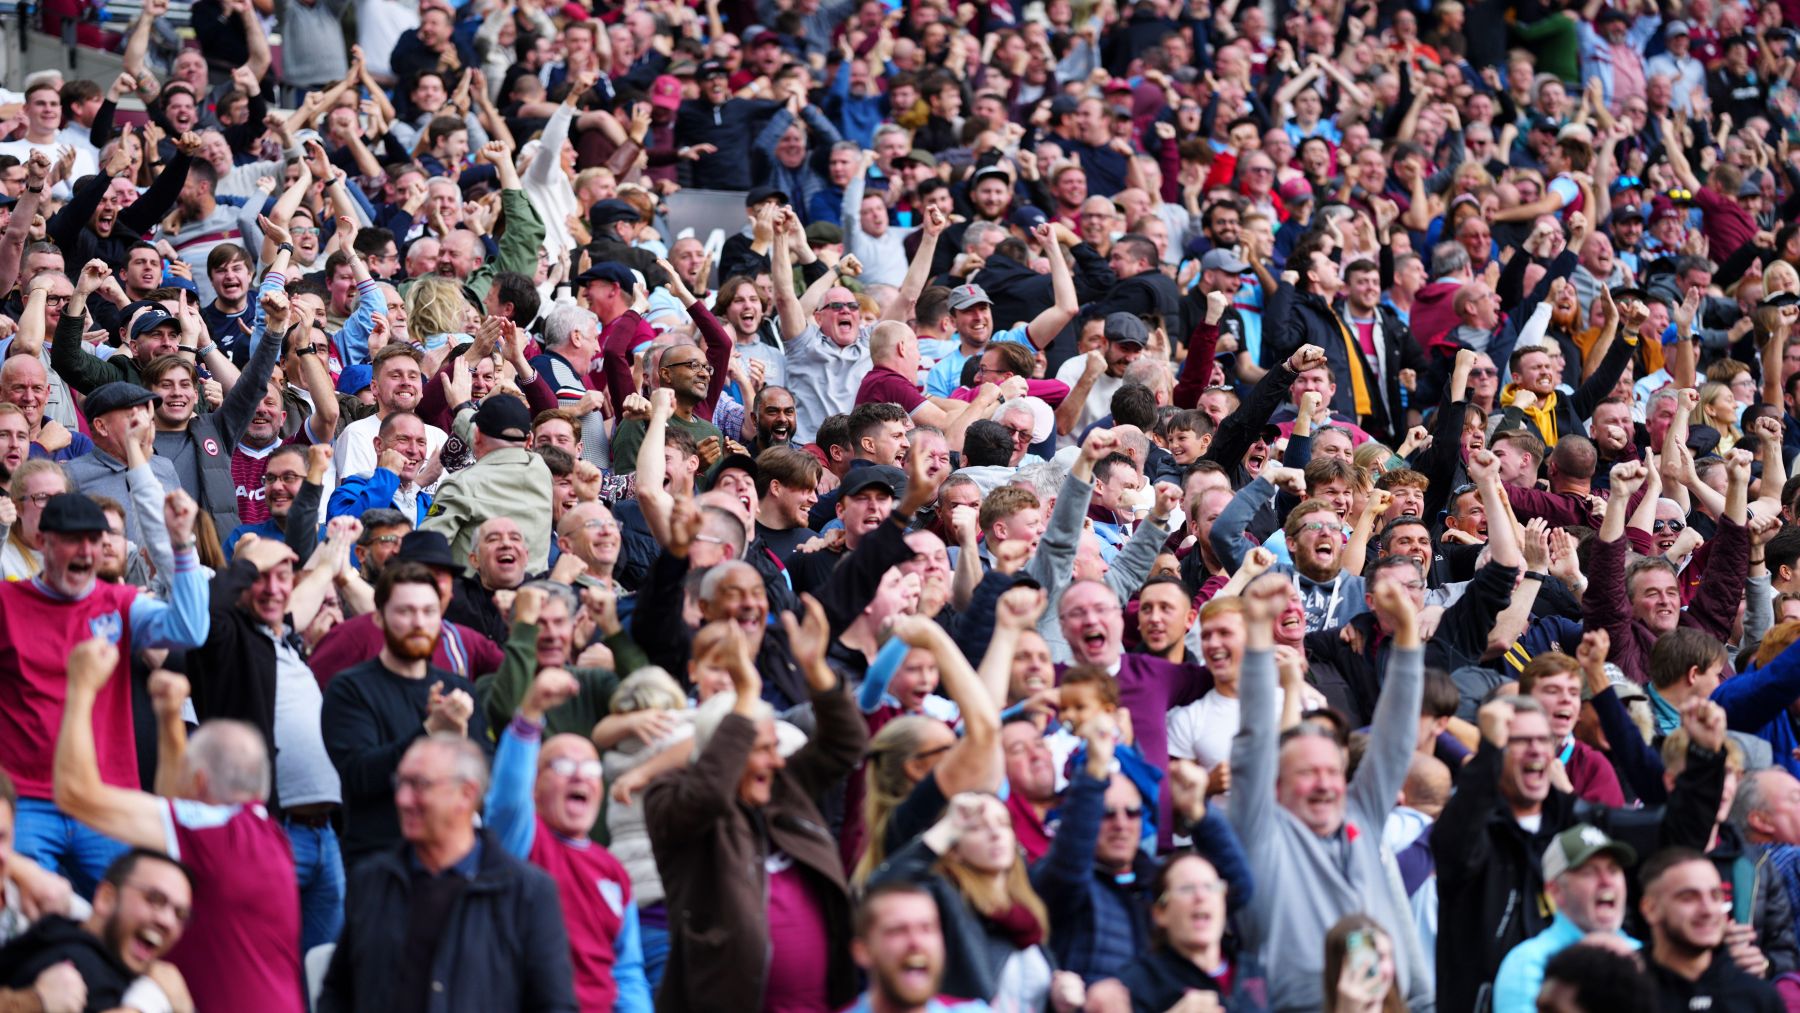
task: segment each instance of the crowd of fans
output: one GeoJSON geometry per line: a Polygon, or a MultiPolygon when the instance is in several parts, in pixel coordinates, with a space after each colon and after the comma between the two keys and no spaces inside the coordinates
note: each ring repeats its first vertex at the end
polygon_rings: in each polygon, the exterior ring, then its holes
{"type": "Polygon", "coordinates": [[[1800,1009],[1800,438],[1800,4],[1790,0],[1311,2],[726,0],[543,4],[542,0],[196,0],[184,30],[151,0],[122,33],[75,33],[121,53],[125,72],[98,82],[41,69],[0,105],[0,1011],[603,1010],[1579,1011],[1800,1009]]]}

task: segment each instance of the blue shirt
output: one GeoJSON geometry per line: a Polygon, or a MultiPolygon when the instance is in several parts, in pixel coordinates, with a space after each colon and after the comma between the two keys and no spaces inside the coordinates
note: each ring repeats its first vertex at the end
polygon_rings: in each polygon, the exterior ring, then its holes
{"type": "MultiPolygon", "coordinates": [[[[1544,979],[1544,969],[1551,957],[1582,939],[1587,934],[1559,911],[1548,928],[1514,947],[1503,960],[1496,975],[1492,1004],[1493,1013],[1536,1013],[1536,1000],[1544,979]]],[[[1619,930],[1616,934],[1633,949],[1641,949],[1642,944],[1619,930]]]]}
{"type": "MultiPolygon", "coordinates": [[[[961,346],[958,342],[949,352],[941,357],[928,373],[925,385],[925,392],[928,396],[948,398],[962,385],[960,381],[964,366],[972,355],[961,352],[961,346]]],[[[1022,324],[1006,330],[995,332],[989,342],[1014,342],[1035,349],[1028,335],[1028,324],[1022,324]]]]}

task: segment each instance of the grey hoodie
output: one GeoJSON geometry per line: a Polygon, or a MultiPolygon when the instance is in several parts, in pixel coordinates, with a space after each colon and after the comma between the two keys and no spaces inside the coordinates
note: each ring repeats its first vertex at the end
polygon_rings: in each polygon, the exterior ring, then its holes
{"type": "Polygon", "coordinates": [[[1279,764],[1279,698],[1272,650],[1246,650],[1242,664],[1240,685],[1242,721],[1230,754],[1233,782],[1228,809],[1230,822],[1246,846],[1257,889],[1245,913],[1245,936],[1266,967],[1285,969],[1270,978],[1270,1011],[1316,1011],[1321,1009],[1324,941],[1331,926],[1346,914],[1362,912],[1383,926],[1393,939],[1396,982],[1413,1011],[1434,1009],[1433,969],[1419,944],[1407,898],[1391,875],[1381,831],[1403,785],[1417,733],[1423,681],[1423,649],[1394,649],[1371,729],[1369,749],[1345,793],[1345,823],[1334,836],[1321,837],[1276,802],[1275,787],[1279,764]]]}

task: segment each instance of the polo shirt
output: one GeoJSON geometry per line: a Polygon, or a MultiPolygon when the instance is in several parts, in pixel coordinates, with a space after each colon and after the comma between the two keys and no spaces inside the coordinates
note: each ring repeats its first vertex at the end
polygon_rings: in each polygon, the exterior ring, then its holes
{"type": "Polygon", "coordinates": [[[848,413],[855,405],[858,388],[871,367],[868,355],[870,326],[862,326],[852,344],[843,347],[826,338],[816,324],[809,324],[805,331],[787,345],[786,354],[790,390],[796,402],[797,418],[793,442],[795,446],[813,442],[820,425],[831,415],[848,413]]]}

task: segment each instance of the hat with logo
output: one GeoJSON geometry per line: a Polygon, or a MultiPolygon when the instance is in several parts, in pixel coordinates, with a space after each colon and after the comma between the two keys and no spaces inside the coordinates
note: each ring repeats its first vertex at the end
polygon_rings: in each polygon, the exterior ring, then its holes
{"type": "Polygon", "coordinates": [[[694,73],[697,80],[704,80],[719,76],[729,76],[729,72],[723,63],[715,59],[709,59],[701,62],[694,73]]]}
{"type": "Polygon", "coordinates": [[[179,327],[179,321],[159,305],[147,310],[132,321],[130,329],[130,338],[134,340],[158,327],[165,326],[179,327]]]}
{"type": "Polygon", "coordinates": [[[954,287],[948,299],[948,308],[954,311],[971,308],[980,305],[992,305],[992,300],[981,286],[973,284],[965,284],[954,287]]]}
{"type": "Polygon", "coordinates": [[[1541,866],[1542,878],[1548,884],[1564,873],[1580,867],[1599,854],[1612,854],[1623,866],[1636,862],[1636,852],[1628,845],[1609,837],[1606,833],[1590,824],[1580,823],[1556,835],[1542,857],[1541,866]]]}
{"type": "Polygon", "coordinates": [[[682,89],[679,79],[669,73],[656,77],[650,88],[650,101],[654,107],[672,110],[678,108],[682,100],[682,89]]]}

